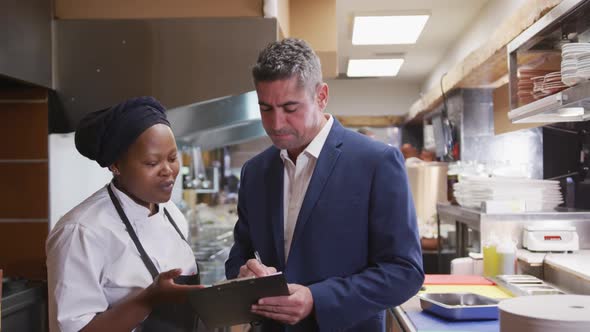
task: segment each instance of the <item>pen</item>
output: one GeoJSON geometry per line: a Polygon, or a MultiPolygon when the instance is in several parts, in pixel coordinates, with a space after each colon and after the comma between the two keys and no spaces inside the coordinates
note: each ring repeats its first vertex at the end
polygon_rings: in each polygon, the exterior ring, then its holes
{"type": "Polygon", "coordinates": [[[259,263],[262,265],[264,264],[262,262],[259,254],[258,251],[254,251],[255,258],[258,262],[259,263]]]}

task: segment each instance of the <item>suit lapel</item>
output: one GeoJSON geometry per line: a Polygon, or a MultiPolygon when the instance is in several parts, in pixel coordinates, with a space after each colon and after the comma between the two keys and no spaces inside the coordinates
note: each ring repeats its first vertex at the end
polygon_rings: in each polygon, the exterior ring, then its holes
{"type": "Polygon", "coordinates": [[[268,195],[268,201],[270,204],[272,231],[277,255],[280,265],[277,269],[282,271],[282,267],[285,265],[284,240],[283,197],[284,173],[284,168],[283,164],[278,151],[273,158],[268,172],[270,189],[267,193],[268,195]]]}
{"type": "MultiPolygon", "coordinates": [[[[334,122],[317,161],[314,171],[306,192],[297,220],[291,245],[292,248],[303,231],[305,224],[309,219],[314,208],[329,178],[341,152],[339,148],[342,143],[341,137],[344,132],[344,128],[334,118],[334,122]]],[[[290,250],[290,255],[294,251],[290,250]]]]}

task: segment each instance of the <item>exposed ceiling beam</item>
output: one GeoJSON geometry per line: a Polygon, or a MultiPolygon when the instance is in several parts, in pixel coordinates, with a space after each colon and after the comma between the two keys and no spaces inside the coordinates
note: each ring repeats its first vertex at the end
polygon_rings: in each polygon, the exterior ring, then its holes
{"type": "Polygon", "coordinates": [[[403,123],[404,118],[400,116],[341,116],[335,115],[336,119],[345,127],[388,127],[398,125],[403,123]]]}
{"type": "MultiPolygon", "coordinates": [[[[554,7],[562,0],[527,0],[513,15],[499,25],[499,27],[482,46],[472,52],[464,59],[449,70],[442,83],[445,94],[456,88],[470,88],[488,86],[507,74],[507,55],[506,46],[509,42],[534,23],[554,7]]],[[[442,102],[442,90],[438,85],[424,94],[421,98],[413,103],[406,118],[406,122],[420,122],[424,115],[430,112],[442,102]]],[[[531,55],[520,57],[519,62],[527,63],[535,60],[541,55],[529,54],[531,55]]]]}

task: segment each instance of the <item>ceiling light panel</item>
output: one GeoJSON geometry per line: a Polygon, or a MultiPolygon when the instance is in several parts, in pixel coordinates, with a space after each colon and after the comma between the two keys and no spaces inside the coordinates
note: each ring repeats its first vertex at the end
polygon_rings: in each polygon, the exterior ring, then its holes
{"type": "Polygon", "coordinates": [[[349,77],[389,77],[397,75],[405,59],[396,59],[350,59],[348,64],[347,75],[349,77]]]}
{"type": "Polygon", "coordinates": [[[354,45],[378,45],[401,44],[412,44],[416,43],[430,15],[405,15],[403,16],[355,16],[354,21],[352,43],[354,45]]]}

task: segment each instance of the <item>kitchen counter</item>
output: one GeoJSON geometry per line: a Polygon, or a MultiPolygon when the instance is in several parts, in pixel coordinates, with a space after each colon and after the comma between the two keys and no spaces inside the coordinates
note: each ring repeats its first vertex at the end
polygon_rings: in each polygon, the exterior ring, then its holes
{"type": "Polygon", "coordinates": [[[574,253],[550,253],[546,255],[544,259],[544,263],[564,270],[586,280],[586,281],[590,282],[590,250],[581,250],[574,253]]]}
{"type": "Polygon", "coordinates": [[[190,226],[190,242],[198,263],[202,284],[211,284],[225,279],[225,262],[229,254],[230,249],[233,244],[233,228],[237,219],[237,206],[229,204],[225,205],[209,206],[205,204],[199,204],[196,209],[186,211],[185,214],[190,226]]]}
{"type": "Polygon", "coordinates": [[[570,293],[577,294],[590,295],[590,250],[581,250],[574,253],[564,254],[560,254],[550,253],[545,256],[543,263],[543,275],[545,280],[570,293]]]}
{"type": "Polygon", "coordinates": [[[560,289],[572,294],[581,294],[590,295],[590,250],[580,250],[573,253],[555,253],[531,252],[525,249],[518,249],[517,254],[518,260],[523,262],[530,266],[534,266],[540,272],[536,274],[529,271],[529,274],[535,275],[560,289]]]}
{"type": "MultiPolygon", "coordinates": [[[[450,321],[443,319],[422,311],[419,296],[415,296],[403,304],[390,310],[390,318],[394,318],[389,331],[394,332],[433,331],[499,331],[499,320],[477,321],[450,321]]],[[[419,293],[439,293],[462,292],[469,292],[493,298],[511,298],[510,294],[503,291],[500,287],[493,285],[425,285],[425,290],[419,293]]]]}

